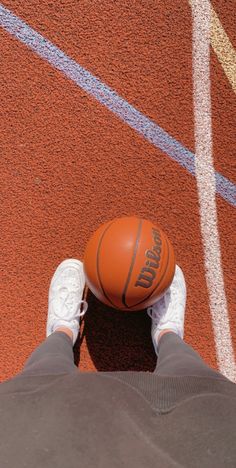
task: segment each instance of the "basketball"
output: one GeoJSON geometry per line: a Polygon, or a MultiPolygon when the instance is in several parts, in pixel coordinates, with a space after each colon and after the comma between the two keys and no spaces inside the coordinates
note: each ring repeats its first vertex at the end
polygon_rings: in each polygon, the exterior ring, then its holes
{"type": "Polygon", "coordinates": [[[94,232],[87,244],[84,256],[84,270],[87,286],[99,301],[113,308],[125,311],[136,311],[144,309],[155,303],[166,291],[172,282],[175,271],[175,258],[173,246],[167,236],[158,224],[154,224],[150,221],[136,217],[117,218],[102,225],[94,232]]]}

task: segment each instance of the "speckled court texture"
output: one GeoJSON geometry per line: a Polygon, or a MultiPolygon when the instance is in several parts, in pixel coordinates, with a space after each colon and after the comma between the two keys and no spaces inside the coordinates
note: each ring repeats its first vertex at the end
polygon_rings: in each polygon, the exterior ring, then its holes
{"type": "MultiPolygon", "coordinates": [[[[4,28],[0,26],[1,44],[1,109],[0,132],[1,136],[0,209],[0,292],[1,302],[0,325],[0,379],[6,381],[21,371],[27,358],[46,337],[49,286],[53,273],[61,261],[67,258],[82,259],[88,239],[101,224],[118,217],[135,215],[160,224],[174,246],[177,261],[185,275],[187,286],[187,301],[184,338],[212,368],[219,369],[209,290],[206,278],[206,254],[202,236],[198,191],[195,176],[122,119],[113,111],[4,28]]],[[[192,154],[196,154],[193,80],[193,19],[190,3],[186,0],[115,1],[61,0],[54,2],[46,0],[4,0],[1,5],[116,93],[126,102],[166,132],[192,154]]],[[[75,363],[82,372],[124,370],[153,371],[157,362],[151,339],[151,321],[145,311],[123,312],[104,306],[89,292],[89,311],[81,322],[80,336],[75,347],[75,363]]],[[[235,91],[211,45],[210,51],[211,118],[214,170],[226,178],[235,190],[235,140],[236,108],[235,91]]],[[[235,206],[216,192],[217,230],[220,241],[220,260],[232,350],[236,356],[235,269],[235,206]]],[[[231,45],[236,48],[234,1],[213,0],[211,4],[231,45]]],[[[228,366],[233,366],[232,355],[228,366]]]]}

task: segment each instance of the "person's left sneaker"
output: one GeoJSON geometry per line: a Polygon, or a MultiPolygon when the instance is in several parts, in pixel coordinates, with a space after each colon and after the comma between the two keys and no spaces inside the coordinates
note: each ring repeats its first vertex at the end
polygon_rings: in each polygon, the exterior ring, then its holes
{"type": "Polygon", "coordinates": [[[65,326],[71,329],[73,333],[73,347],[78,337],[80,323],[80,318],[87,312],[88,305],[86,301],[82,299],[85,286],[85,277],[82,262],[76,259],[66,259],[58,266],[52,278],[49,290],[48,309],[48,314],[46,332],[47,337],[53,333],[57,327],[65,326]],[[81,309],[81,305],[84,304],[82,312],[81,309]]]}

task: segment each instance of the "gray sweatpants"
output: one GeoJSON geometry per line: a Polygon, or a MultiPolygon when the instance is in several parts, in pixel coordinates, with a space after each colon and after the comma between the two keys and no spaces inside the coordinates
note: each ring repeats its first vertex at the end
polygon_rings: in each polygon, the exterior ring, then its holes
{"type": "MultiPolygon", "coordinates": [[[[207,365],[193,348],[185,343],[179,336],[172,332],[168,332],[162,336],[159,342],[159,354],[154,372],[161,376],[192,376],[224,378],[222,374],[214,370],[207,365]]],[[[78,372],[78,368],[74,363],[74,358],[72,341],[66,333],[62,332],[53,332],[43,343],[38,346],[26,361],[22,372],[17,376],[24,375],[54,375],[68,373],[78,372]]]]}

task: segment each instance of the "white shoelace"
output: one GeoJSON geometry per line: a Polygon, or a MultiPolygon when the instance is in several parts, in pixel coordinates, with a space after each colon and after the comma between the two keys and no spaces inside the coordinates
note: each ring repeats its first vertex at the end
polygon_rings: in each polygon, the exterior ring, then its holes
{"type": "MultiPolygon", "coordinates": [[[[79,317],[83,317],[87,311],[88,307],[88,303],[84,300],[80,300],[77,305],[76,312],[76,313],[72,315],[74,316],[70,318],[72,319],[67,319],[56,314],[56,311],[54,312],[56,316],[60,319],[68,322],[75,318],[79,317]],[[79,312],[81,304],[84,304],[83,310],[80,312],[79,312]]],[[[62,310],[65,305],[71,307],[71,305],[70,303],[66,304],[66,303],[68,300],[71,293],[72,292],[69,292],[63,301],[62,306],[62,310]]],[[[56,299],[54,298],[53,298],[52,301],[56,299]]]]}
{"type": "MultiPolygon", "coordinates": [[[[167,302],[170,298],[172,301],[172,305],[173,309],[175,307],[175,303],[177,299],[176,291],[173,289],[171,292],[171,296],[169,289],[165,294],[158,302],[158,309],[155,309],[155,304],[147,309],[147,312],[151,319],[155,321],[155,322],[159,322],[160,318],[165,314],[168,306],[167,307],[167,302]]],[[[167,320],[170,321],[172,320],[167,320]]]]}

